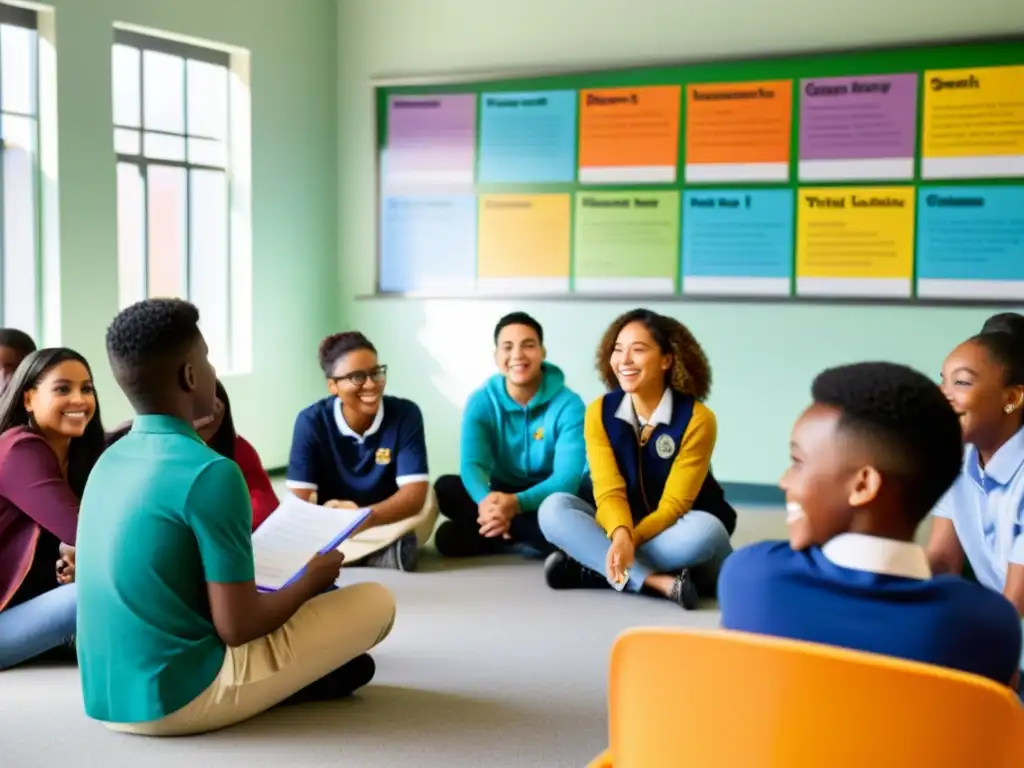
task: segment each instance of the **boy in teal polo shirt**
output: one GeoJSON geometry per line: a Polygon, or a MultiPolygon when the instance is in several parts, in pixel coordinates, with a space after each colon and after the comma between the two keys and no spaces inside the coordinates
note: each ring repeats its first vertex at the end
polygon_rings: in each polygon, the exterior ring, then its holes
{"type": "Polygon", "coordinates": [[[312,558],[302,578],[276,593],[262,594],[256,590],[251,539],[251,503],[239,466],[207,447],[191,425],[213,413],[216,380],[194,306],[181,300],[161,299],[140,302],[119,313],[108,330],[106,344],[113,375],[137,412],[131,432],[104,453],[92,472],[81,503],[76,572],[79,599],[77,644],[86,713],[115,730],[150,735],[175,735],[213,730],[239,722],[285,700],[302,701],[346,695],[370,680],[375,668],[366,651],[387,636],[395,615],[392,595],[379,584],[362,584],[325,593],[337,578],[343,557],[336,550],[312,558]]]}

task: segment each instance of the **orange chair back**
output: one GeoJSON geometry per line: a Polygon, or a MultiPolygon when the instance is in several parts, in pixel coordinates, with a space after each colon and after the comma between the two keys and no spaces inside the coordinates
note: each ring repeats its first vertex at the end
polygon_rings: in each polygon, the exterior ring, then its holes
{"type": "Polygon", "coordinates": [[[1017,697],[1007,688],[975,676],[918,663],[814,644],[726,631],[688,631],[672,629],[634,629],[621,634],[612,649],[610,679],[610,749],[592,764],[620,768],[890,768],[972,768],[1007,768],[1024,765],[1024,715],[1017,697]]]}

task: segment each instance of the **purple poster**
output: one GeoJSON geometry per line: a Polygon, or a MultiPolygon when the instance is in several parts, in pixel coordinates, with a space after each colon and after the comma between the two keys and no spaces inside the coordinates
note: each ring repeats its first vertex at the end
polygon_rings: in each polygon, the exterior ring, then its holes
{"type": "Polygon", "coordinates": [[[394,96],[389,98],[387,121],[388,130],[382,163],[385,189],[392,193],[441,186],[449,188],[470,187],[474,180],[476,133],[476,97],[473,93],[456,95],[394,96]]]}
{"type": "Polygon", "coordinates": [[[800,98],[799,175],[800,181],[895,180],[914,178],[918,74],[895,74],[893,75],[813,79],[802,80],[800,98]]]}

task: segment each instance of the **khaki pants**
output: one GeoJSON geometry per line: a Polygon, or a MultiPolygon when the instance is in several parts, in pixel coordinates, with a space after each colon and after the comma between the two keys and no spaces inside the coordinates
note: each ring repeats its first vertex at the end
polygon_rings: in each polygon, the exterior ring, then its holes
{"type": "Polygon", "coordinates": [[[431,537],[438,515],[438,507],[436,497],[431,487],[422,509],[414,516],[397,522],[371,528],[352,537],[341,544],[339,549],[345,556],[345,562],[351,565],[358,565],[359,561],[387,547],[409,532],[415,532],[418,547],[422,548],[431,537]]]}
{"type": "Polygon", "coordinates": [[[158,720],[141,723],[105,723],[111,730],[150,736],[170,736],[203,733],[233,725],[263,712],[380,643],[390,632],[395,616],[395,602],[390,592],[380,584],[361,583],[322,594],[307,602],[277,631],[239,647],[227,649],[223,665],[216,679],[198,697],[182,708],[158,720]]]}

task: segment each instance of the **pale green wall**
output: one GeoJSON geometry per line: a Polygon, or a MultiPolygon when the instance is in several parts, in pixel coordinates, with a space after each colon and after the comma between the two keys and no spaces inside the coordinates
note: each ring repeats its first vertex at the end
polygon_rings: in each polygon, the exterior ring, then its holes
{"type": "MultiPolygon", "coordinates": [[[[424,409],[433,474],[457,469],[459,412],[466,394],[488,373],[493,321],[514,306],[507,301],[437,301],[354,298],[373,290],[375,227],[372,78],[537,68],[572,68],[897,43],[1024,31],[1024,2],[989,0],[945,4],[929,0],[786,0],[771,3],[752,0],[524,0],[503,3],[494,0],[339,0],[339,201],[340,291],[345,322],[370,334],[393,371],[389,390],[415,398],[424,409]]],[[[715,380],[712,402],[721,424],[714,468],[723,480],[773,484],[786,461],[788,434],[793,418],[806,403],[811,377],[826,365],[869,358],[899,360],[936,374],[950,346],[976,330],[987,313],[983,310],[734,304],[649,303],[653,309],[673,314],[690,325],[711,356],[715,380]]],[[[549,357],[565,368],[570,384],[588,399],[601,393],[593,371],[592,351],[607,322],[628,305],[612,302],[545,301],[514,305],[535,314],[547,328],[549,357]]]]}
{"type": "Polygon", "coordinates": [[[336,5],[330,0],[55,0],[58,61],[59,165],[61,232],[61,342],[84,353],[96,370],[106,422],[111,426],[130,413],[110,376],[103,347],[104,329],[118,309],[116,279],[115,160],[112,147],[110,50],[115,20],[245,47],[252,55],[253,249],[254,363],[252,376],[226,378],[240,431],[255,444],[267,466],[285,464],[294,414],[322,390],[315,360],[316,343],[337,321],[336,196],[336,5]]]}

